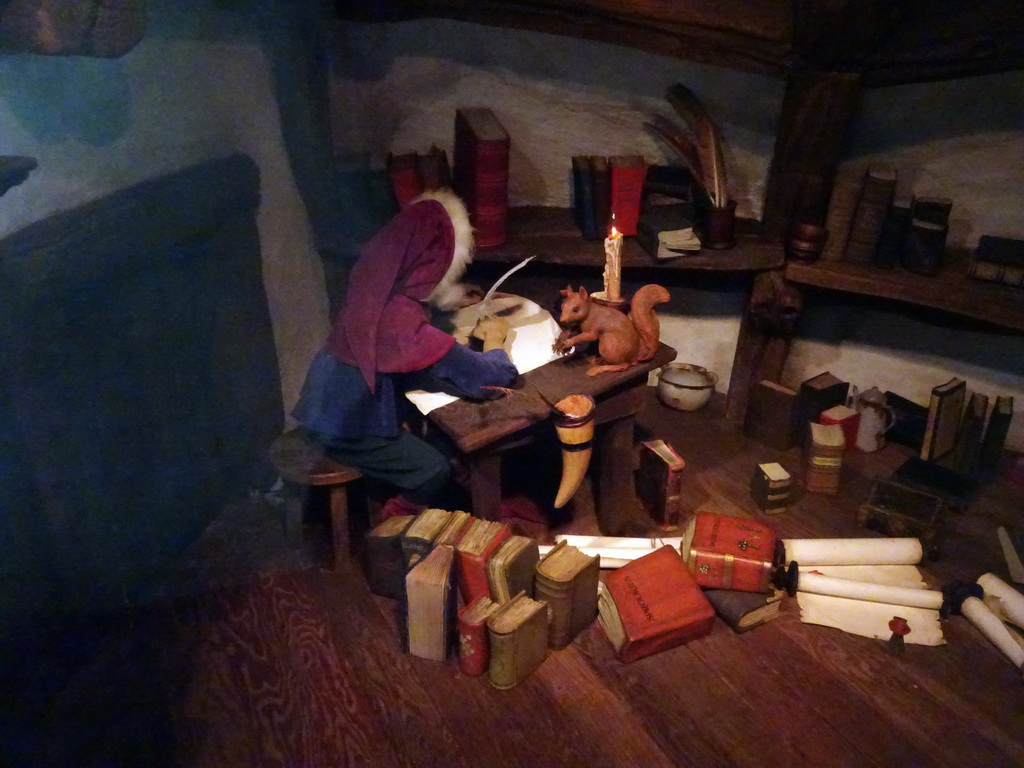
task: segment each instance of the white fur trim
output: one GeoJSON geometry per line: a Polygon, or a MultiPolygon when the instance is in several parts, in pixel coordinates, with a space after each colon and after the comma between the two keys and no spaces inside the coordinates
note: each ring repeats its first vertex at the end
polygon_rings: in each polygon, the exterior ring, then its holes
{"type": "Polygon", "coordinates": [[[449,189],[439,189],[425,192],[416,198],[412,204],[425,200],[435,200],[443,205],[453,225],[455,238],[455,247],[451,265],[443,278],[426,300],[443,310],[451,310],[459,307],[466,293],[466,288],[458,282],[472,260],[475,246],[472,228],[469,221],[468,212],[462,200],[449,189]]]}

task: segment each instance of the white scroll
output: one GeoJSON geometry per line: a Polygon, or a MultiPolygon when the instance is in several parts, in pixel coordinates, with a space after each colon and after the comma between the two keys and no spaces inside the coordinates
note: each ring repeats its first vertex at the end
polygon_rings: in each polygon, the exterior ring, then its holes
{"type": "Polygon", "coordinates": [[[991,573],[987,573],[977,579],[977,583],[984,589],[984,602],[989,609],[1003,620],[1011,623],[1024,630],[1024,596],[1008,583],[991,573]]]}
{"type": "Polygon", "coordinates": [[[822,538],[820,539],[784,539],[786,562],[795,561],[800,565],[896,565],[917,564],[921,561],[923,552],[921,542],[916,538],[822,538]]]}
{"type": "Polygon", "coordinates": [[[996,614],[989,609],[983,601],[973,597],[967,597],[961,607],[961,611],[975,627],[1007,657],[1015,667],[1024,670],[1024,648],[1019,640],[996,614]]]}

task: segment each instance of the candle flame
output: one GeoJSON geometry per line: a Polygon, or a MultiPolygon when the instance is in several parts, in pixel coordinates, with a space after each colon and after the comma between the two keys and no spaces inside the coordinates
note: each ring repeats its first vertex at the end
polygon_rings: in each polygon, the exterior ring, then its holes
{"type": "Polygon", "coordinates": [[[613,238],[617,237],[620,234],[613,224],[612,224],[610,234],[609,236],[613,238]]]}

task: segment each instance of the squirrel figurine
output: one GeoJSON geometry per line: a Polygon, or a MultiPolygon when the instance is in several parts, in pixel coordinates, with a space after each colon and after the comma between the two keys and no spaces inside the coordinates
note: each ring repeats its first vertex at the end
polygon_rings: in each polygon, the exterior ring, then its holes
{"type": "Polygon", "coordinates": [[[565,355],[577,344],[598,341],[598,357],[590,359],[594,364],[586,373],[591,376],[606,372],[621,371],[652,358],[659,345],[660,323],[653,307],[670,299],[667,289],[655,284],[647,284],[640,288],[633,297],[628,315],[617,309],[596,303],[583,286],[575,292],[570,285],[560,291],[562,299],[559,322],[570,327],[562,332],[553,344],[553,351],[565,355]]]}

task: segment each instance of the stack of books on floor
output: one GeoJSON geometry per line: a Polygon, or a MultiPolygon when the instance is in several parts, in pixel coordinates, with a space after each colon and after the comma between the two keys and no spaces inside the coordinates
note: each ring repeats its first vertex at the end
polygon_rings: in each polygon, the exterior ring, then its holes
{"type": "Polygon", "coordinates": [[[810,439],[807,449],[803,482],[806,491],[835,495],[839,491],[841,480],[843,458],[845,450],[845,437],[842,427],[837,424],[810,423],[810,439]]]}

